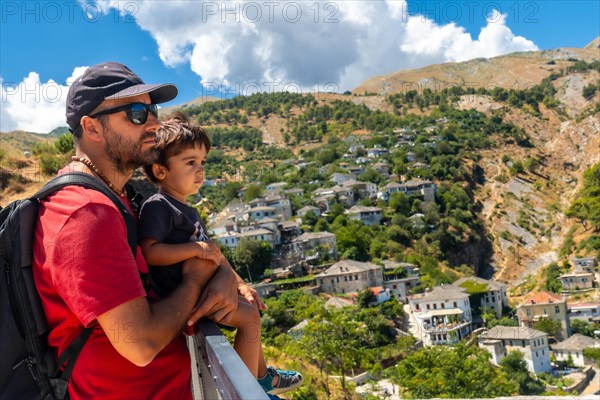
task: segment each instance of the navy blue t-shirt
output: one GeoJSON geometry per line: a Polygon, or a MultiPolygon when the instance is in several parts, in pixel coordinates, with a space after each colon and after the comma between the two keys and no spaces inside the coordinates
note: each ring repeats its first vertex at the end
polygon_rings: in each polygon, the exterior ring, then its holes
{"type": "MultiPolygon", "coordinates": [[[[140,220],[138,226],[138,238],[153,238],[162,243],[169,244],[178,244],[193,241],[207,241],[208,237],[202,224],[198,213],[196,209],[185,204],[164,193],[157,193],[149,198],[143,205],[140,214],[140,220]]],[[[156,292],[163,298],[172,292],[182,280],[182,262],[169,266],[153,266],[149,264],[149,270],[153,280],[156,292]]]]}

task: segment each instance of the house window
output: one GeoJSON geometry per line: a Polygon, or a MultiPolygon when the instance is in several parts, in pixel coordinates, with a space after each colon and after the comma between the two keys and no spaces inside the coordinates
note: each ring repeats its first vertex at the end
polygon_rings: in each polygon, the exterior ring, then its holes
{"type": "Polygon", "coordinates": [[[545,351],[546,350],[542,349],[542,355],[545,355],[545,351]]]}
{"type": "Polygon", "coordinates": [[[435,302],[433,305],[433,309],[437,309],[437,305],[435,302]]]}
{"type": "Polygon", "coordinates": [[[441,306],[442,309],[446,308],[445,307],[445,303],[442,303],[441,306]]]}
{"type": "Polygon", "coordinates": [[[536,358],[539,357],[538,351],[536,351],[535,354],[536,354],[536,358]]]}
{"type": "Polygon", "coordinates": [[[430,306],[428,303],[426,306],[427,310],[431,309],[430,308],[430,306]]]}
{"type": "Polygon", "coordinates": [[[397,289],[397,285],[393,284],[395,285],[392,285],[393,290],[394,289],[397,289]]]}
{"type": "Polygon", "coordinates": [[[555,306],[555,314],[559,314],[560,312],[560,308],[559,306],[555,306]]]}
{"type": "Polygon", "coordinates": [[[525,347],[525,340],[522,340],[521,346],[524,347],[525,347]]]}
{"type": "Polygon", "coordinates": [[[526,311],[527,316],[531,316],[531,312],[529,308],[527,308],[526,311]]]}
{"type": "Polygon", "coordinates": [[[454,309],[455,308],[457,308],[457,302],[453,302],[454,309]]]}

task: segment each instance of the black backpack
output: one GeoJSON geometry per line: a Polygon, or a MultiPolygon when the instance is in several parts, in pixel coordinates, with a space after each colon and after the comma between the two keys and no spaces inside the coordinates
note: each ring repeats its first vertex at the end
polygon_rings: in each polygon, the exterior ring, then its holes
{"type": "Polygon", "coordinates": [[[57,176],[30,198],[12,202],[0,211],[0,258],[4,271],[0,280],[0,400],[24,399],[59,400],[68,398],[67,386],[77,358],[86,341],[91,334],[92,328],[85,328],[55,361],[55,350],[47,345],[48,326],[34,281],[32,269],[34,232],[38,217],[39,200],[66,186],[76,185],[99,191],[108,197],[121,212],[126,223],[128,235],[128,242],[135,258],[137,244],[136,221],[127,208],[109,188],[92,176],[84,173],[76,172],[57,176]]]}

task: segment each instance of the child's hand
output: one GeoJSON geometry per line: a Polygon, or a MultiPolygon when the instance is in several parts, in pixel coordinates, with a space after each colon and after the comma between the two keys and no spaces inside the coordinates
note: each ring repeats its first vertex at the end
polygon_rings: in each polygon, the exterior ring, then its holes
{"type": "Polygon", "coordinates": [[[211,242],[200,242],[200,241],[195,243],[199,246],[198,247],[196,257],[203,260],[208,260],[214,262],[215,264],[219,264],[223,256],[218,246],[211,242]]]}

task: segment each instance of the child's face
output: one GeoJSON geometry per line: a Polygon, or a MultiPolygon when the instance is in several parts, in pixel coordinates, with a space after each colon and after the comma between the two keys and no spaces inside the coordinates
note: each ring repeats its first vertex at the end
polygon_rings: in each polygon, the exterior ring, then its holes
{"type": "Polygon", "coordinates": [[[186,149],[171,158],[167,159],[167,168],[164,168],[164,177],[159,182],[160,189],[184,203],[189,195],[196,194],[202,185],[204,178],[204,164],[207,153],[206,149],[202,144],[193,148],[186,149]]]}

